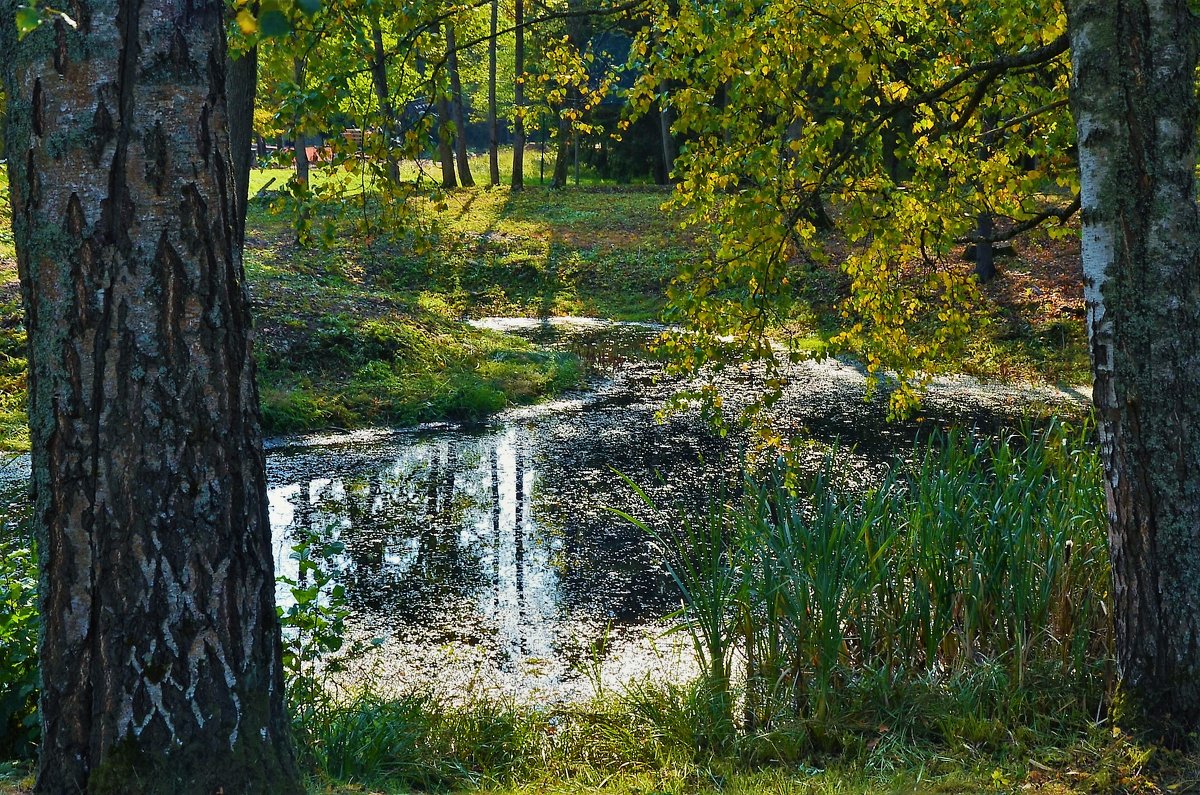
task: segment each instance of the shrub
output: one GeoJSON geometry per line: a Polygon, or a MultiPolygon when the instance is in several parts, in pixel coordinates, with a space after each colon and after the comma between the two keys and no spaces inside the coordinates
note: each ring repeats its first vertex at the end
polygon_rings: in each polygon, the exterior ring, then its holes
{"type": "Polygon", "coordinates": [[[33,756],[40,734],[37,713],[37,698],[40,681],[37,660],[38,617],[36,601],[37,565],[33,547],[19,540],[0,541],[0,759],[26,758],[33,756]]]}

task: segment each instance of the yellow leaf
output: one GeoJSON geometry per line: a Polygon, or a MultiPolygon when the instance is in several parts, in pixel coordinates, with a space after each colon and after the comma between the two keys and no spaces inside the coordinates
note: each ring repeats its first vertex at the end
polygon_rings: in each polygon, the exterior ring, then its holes
{"type": "Polygon", "coordinates": [[[258,31],[258,21],[248,9],[241,9],[236,16],[236,21],[243,35],[252,35],[258,31]]]}

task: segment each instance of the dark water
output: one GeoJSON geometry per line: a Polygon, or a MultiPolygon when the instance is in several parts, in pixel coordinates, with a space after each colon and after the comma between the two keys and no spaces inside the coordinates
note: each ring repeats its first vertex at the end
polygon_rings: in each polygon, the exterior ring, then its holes
{"type": "MultiPolygon", "coordinates": [[[[448,426],[275,440],[268,453],[268,480],[276,562],[280,573],[297,576],[290,546],[307,533],[345,546],[336,560],[338,580],[346,585],[355,636],[384,638],[382,646],[358,663],[358,673],[383,688],[433,687],[453,696],[484,691],[537,699],[573,698],[590,692],[597,678],[613,683],[644,675],[685,676],[689,664],[685,637],[662,637],[666,617],[679,601],[646,533],[609,510],[615,508],[663,525],[698,510],[741,482],[744,436],[719,437],[693,411],[658,422],[655,415],[681,384],[658,379],[663,369],[645,354],[655,328],[590,322],[494,321],[494,326],[579,355],[592,375],[588,390],[549,403],[505,412],[488,425],[470,428],[448,426]],[[624,477],[643,486],[658,507],[652,512],[636,495],[624,477]]],[[[1077,406],[1083,396],[1070,392],[989,387],[964,379],[938,382],[928,391],[922,416],[906,423],[888,423],[884,395],[865,402],[864,376],[852,366],[832,362],[792,366],[784,398],[772,411],[770,425],[780,436],[800,438],[801,457],[816,468],[836,448],[838,475],[851,482],[870,482],[918,436],[954,423],[989,431],[1011,424],[1030,403],[1077,406]]],[[[717,377],[728,407],[734,411],[758,394],[761,375],[733,368],[717,377]]],[[[20,507],[15,490],[29,469],[26,459],[0,471],[0,504],[20,507]]]]}
{"type": "MultiPolygon", "coordinates": [[[[744,438],[716,436],[693,412],[656,422],[656,414],[680,383],[656,379],[663,370],[645,354],[654,328],[587,322],[496,321],[497,327],[582,356],[593,378],[589,391],[547,404],[508,412],[484,428],[441,427],[412,432],[319,439],[273,449],[268,460],[278,565],[288,571],[287,548],[301,527],[346,544],[341,566],[359,633],[388,639],[370,663],[374,678],[395,684],[495,691],[537,698],[561,698],[586,693],[598,662],[609,682],[643,674],[678,675],[686,656],[678,638],[654,641],[679,601],[646,533],[609,510],[615,508],[662,524],[699,509],[740,483],[744,438]],[[643,486],[658,508],[650,511],[624,478],[643,486]]],[[[864,380],[858,369],[836,363],[794,367],[784,399],[773,411],[772,425],[781,435],[802,437],[803,457],[816,467],[836,445],[840,475],[850,481],[869,482],[919,435],[955,422],[989,431],[1012,422],[1031,399],[1071,401],[1072,395],[992,389],[967,381],[940,383],[930,392],[922,417],[905,423],[888,423],[884,395],[864,402],[864,380]]],[[[758,394],[759,376],[735,369],[718,377],[729,407],[735,410],[758,394]]]]}

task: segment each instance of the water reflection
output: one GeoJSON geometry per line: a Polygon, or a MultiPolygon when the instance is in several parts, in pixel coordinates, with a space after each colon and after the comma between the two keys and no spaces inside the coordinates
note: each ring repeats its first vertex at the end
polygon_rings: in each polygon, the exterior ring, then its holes
{"type": "Polygon", "coordinates": [[[548,680],[569,673],[571,659],[612,624],[618,633],[667,613],[675,601],[640,532],[600,508],[607,502],[617,502],[615,478],[606,465],[620,462],[594,447],[590,471],[568,473],[562,459],[580,459],[577,434],[545,432],[559,421],[545,422],[525,421],[476,432],[444,430],[405,436],[369,445],[326,446],[275,452],[272,456],[270,498],[277,567],[295,577],[295,562],[287,558],[292,540],[304,529],[345,545],[339,578],[346,586],[356,626],[366,633],[388,636],[402,647],[419,646],[435,656],[442,647],[476,647],[491,666],[508,675],[527,675],[531,662],[552,671],[548,680]]]}

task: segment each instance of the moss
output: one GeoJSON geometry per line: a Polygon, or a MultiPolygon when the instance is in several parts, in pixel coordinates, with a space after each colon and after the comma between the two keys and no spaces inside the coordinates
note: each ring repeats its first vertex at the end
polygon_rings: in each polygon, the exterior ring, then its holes
{"type": "Polygon", "coordinates": [[[94,795],[115,795],[132,791],[138,788],[135,783],[154,778],[157,766],[150,755],[143,750],[132,736],[128,736],[111,748],[89,775],[87,790],[94,795]]]}
{"type": "Polygon", "coordinates": [[[87,791],[93,795],[210,795],[215,792],[273,795],[303,792],[289,750],[282,755],[258,737],[243,737],[231,748],[212,748],[190,743],[166,749],[146,749],[130,734],[113,746],[88,776],[87,791]]]}

